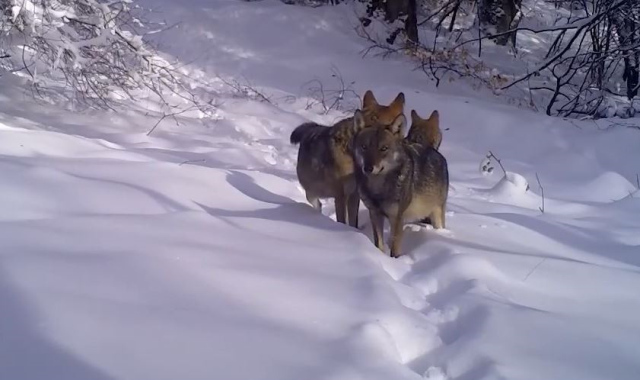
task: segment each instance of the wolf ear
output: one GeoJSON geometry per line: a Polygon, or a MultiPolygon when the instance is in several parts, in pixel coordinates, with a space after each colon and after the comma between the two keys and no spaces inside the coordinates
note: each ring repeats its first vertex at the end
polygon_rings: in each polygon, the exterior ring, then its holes
{"type": "Polygon", "coordinates": [[[404,109],[405,101],[405,96],[403,92],[399,92],[397,96],[389,106],[389,107],[393,112],[398,113],[398,114],[403,113],[404,109]]]}
{"type": "Polygon", "coordinates": [[[367,90],[364,96],[363,101],[363,107],[364,109],[376,106],[380,105],[379,104],[376,99],[371,90],[367,90]]]}
{"type": "Polygon", "coordinates": [[[415,110],[413,110],[412,109],[411,114],[412,123],[416,123],[423,119],[421,119],[421,118],[415,110]]]}
{"type": "Polygon", "coordinates": [[[361,110],[359,110],[359,109],[355,111],[353,118],[353,127],[356,132],[357,132],[365,128],[365,122],[364,115],[361,110]]]}
{"type": "Polygon", "coordinates": [[[400,114],[392,123],[392,124],[388,126],[388,130],[395,135],[402,135],[404,131],[406,123],[406,119],[404,115],[405,114],[400,114]]]}
{"type": "Polygon", "coordinates": [[[437,124],[435,125],[439,125],[439,112],[436,110],[434,110],[431,114],[428,120],[431,122],[437,124]]]}
{"type": "Polygon", "coordinates": [[[427,120],[427,124],[432,128],[440,129],[439,128],[439,114],[437,110],[436,110],[432,112],[430,116],[427,120]]]}

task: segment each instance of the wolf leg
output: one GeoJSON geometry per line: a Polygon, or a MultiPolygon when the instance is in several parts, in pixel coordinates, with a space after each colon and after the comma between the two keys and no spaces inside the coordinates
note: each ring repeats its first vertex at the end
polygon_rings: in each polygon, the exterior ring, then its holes
{"type": "Polygon", "coordinates": [[[370,220],[372,228],[373,236],[374,243],[377,248],[383,252],[384,252],[383,227],[384,229],[384,219],[383,215],[377,212],[370,210],[370,220]]]}
{"type": "Polygon", "coordinates": [[[397,258],[401,255],[401,251],[403,232],[403,218],[402,213],[398,213],[398,214],[390,218],[391,235],[391,257],[397,258]]]}
{"type": "Polygon", "coordinates": [[[319,198],[307,192],[306,194],[306,198],[308,201],[312,206],[313,207],[320,212],[322,211],[322,205],[319,198]]]}
{"type": "Polygon", "coordinates": [[[335,200],[335,209],[337,222],[341,223],[346,224],[346,215],[347,207],[346,200],[343,189],[339,189],[336,193],[335,200]]]}
{"type": "Polygon", "coordinates": [[[347,215],[350,227],[358,228],[358,215],[360,200],[359,195],[357,191],[350,193],[347,199],[347,215]]]}
{"type": "Polygon", "coordinates": [[[433,226],[437,229],[441,229],[445,228],[445,205],[442,205],[435,208],[431,216],[433,221],[433,226]]]}

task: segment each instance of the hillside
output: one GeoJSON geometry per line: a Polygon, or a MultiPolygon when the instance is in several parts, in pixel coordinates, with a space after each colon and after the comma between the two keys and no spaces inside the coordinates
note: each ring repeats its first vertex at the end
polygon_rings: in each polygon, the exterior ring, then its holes
{"type": "MultiPolygon", "coordinates": [[[[640,371],[640,296],[640,192],[635,178],[640,170],[640,132],[609,121],[568,121],[513,107],[458,82],[437,90],[406,58],[361,57],[367,44],[354,34],[349,5],[313,8],[285,5],[279,1],[187,0],[180,2],[144,0],[169,25],[180,24],[156,36],[165,55],[185,62],[185,73],[216,88],[217,117],[205,120],[186,114],[163,122],[148,136],[160,115],[145,110],[143,102],[131,104],[120,112],[96,111],[80,113],[36,102],[18,77],[3,75],[0,93],[0,268],[0,378],[31,380],[301,380],[393,380],[412,379],[447,380],[636,380],[640,371]],[[448,161],[451,178],[446,231],[410,226],[405,235],[405,256],[394,260],[375,250],[368,225],[360,232],[335,222],[331,203],[319,214],[307,204],[295,174],[297,148],[288,143],[291,130],[308,119],[329,124],[346,115],[358,98],[346,96],[341,109],[323,113],[309,81],[317,79],[330,91],[340,86],[331,68],[360,96],[369,88],[386,104],[401,90],[407,97],[406,114],[413,108],[425,115],[439,109],[444,135],[441,150],[448,161]],[[479,169],[489,150],[499,157],[508,174],[505,178],[496,162],[491,175],[479,169]]],[[[368,224],[368,214],[362,205],[359,217],[368,224]]]]}

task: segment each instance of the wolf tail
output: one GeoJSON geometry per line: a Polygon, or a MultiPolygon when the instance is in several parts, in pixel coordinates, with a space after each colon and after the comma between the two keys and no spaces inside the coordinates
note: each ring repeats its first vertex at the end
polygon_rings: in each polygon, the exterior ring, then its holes
{"type": "Polygon", "coordinates": [[[328,127],[326,127],[316,123],[311,122],[307,122],[296,127],[290,136],[290,144],[296,144],[313,139],[328,127]]]}

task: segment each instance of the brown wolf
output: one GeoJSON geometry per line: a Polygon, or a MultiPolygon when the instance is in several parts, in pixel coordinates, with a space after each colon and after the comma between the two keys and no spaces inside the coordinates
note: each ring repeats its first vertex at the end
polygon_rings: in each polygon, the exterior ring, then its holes
{"type": "Polygon", "coordinates": [[[400,254],[404,223],[418,221],[430,216],[435,228],[445,228],[445,208],[448,194],[449,178],[447,161],[439,152],[430,145],[413,143],[403,137],[401,132],[406,121],[405,116],[401,115],[389,126],[380,126],[367,128],[359,131],[354,140],[355,173],[359,194],[365,206],[369,209],[375,245],[384,252],[383,229],[385,216],[390,221],[391,233],[391,256],[397,258],[400,254]]]}
{"type": "Polygon", "coordinates": [[[437,110],[433,111],[428,119],[421,118],[415,110],[411,110],[411,115],[412,123],[407,136],[408,141],[414,143],[425,144],[432,147],[437,150],[438,150],[442,141],[442,133],[439,126],[439,114],[437,110]]]}
{"type": "Polygon", "coordinates": [[[330,127],[311,122],[300,125],[291,133],[290,140],[291,144],[300,144],[297,163],[297,176],[306,193],[306,197],[309,203],[317,209],[321,210],[320,198],[335,198],[336,218],[338,222],[346,223],[347,219],[350,226],[357,228],[358,220],[359,199],[353,174],[354,168],[352,146],[353,138],[357,132],[368,126],[376,124],[384,125],[391,124],[396,117],[403,114],[405,99],[403,93],[399,93],[393,102],[387,106],[379,104],[370,90],[364,94],[362,111],[356,111],[353,117],[342,120],[330,127]]]}

